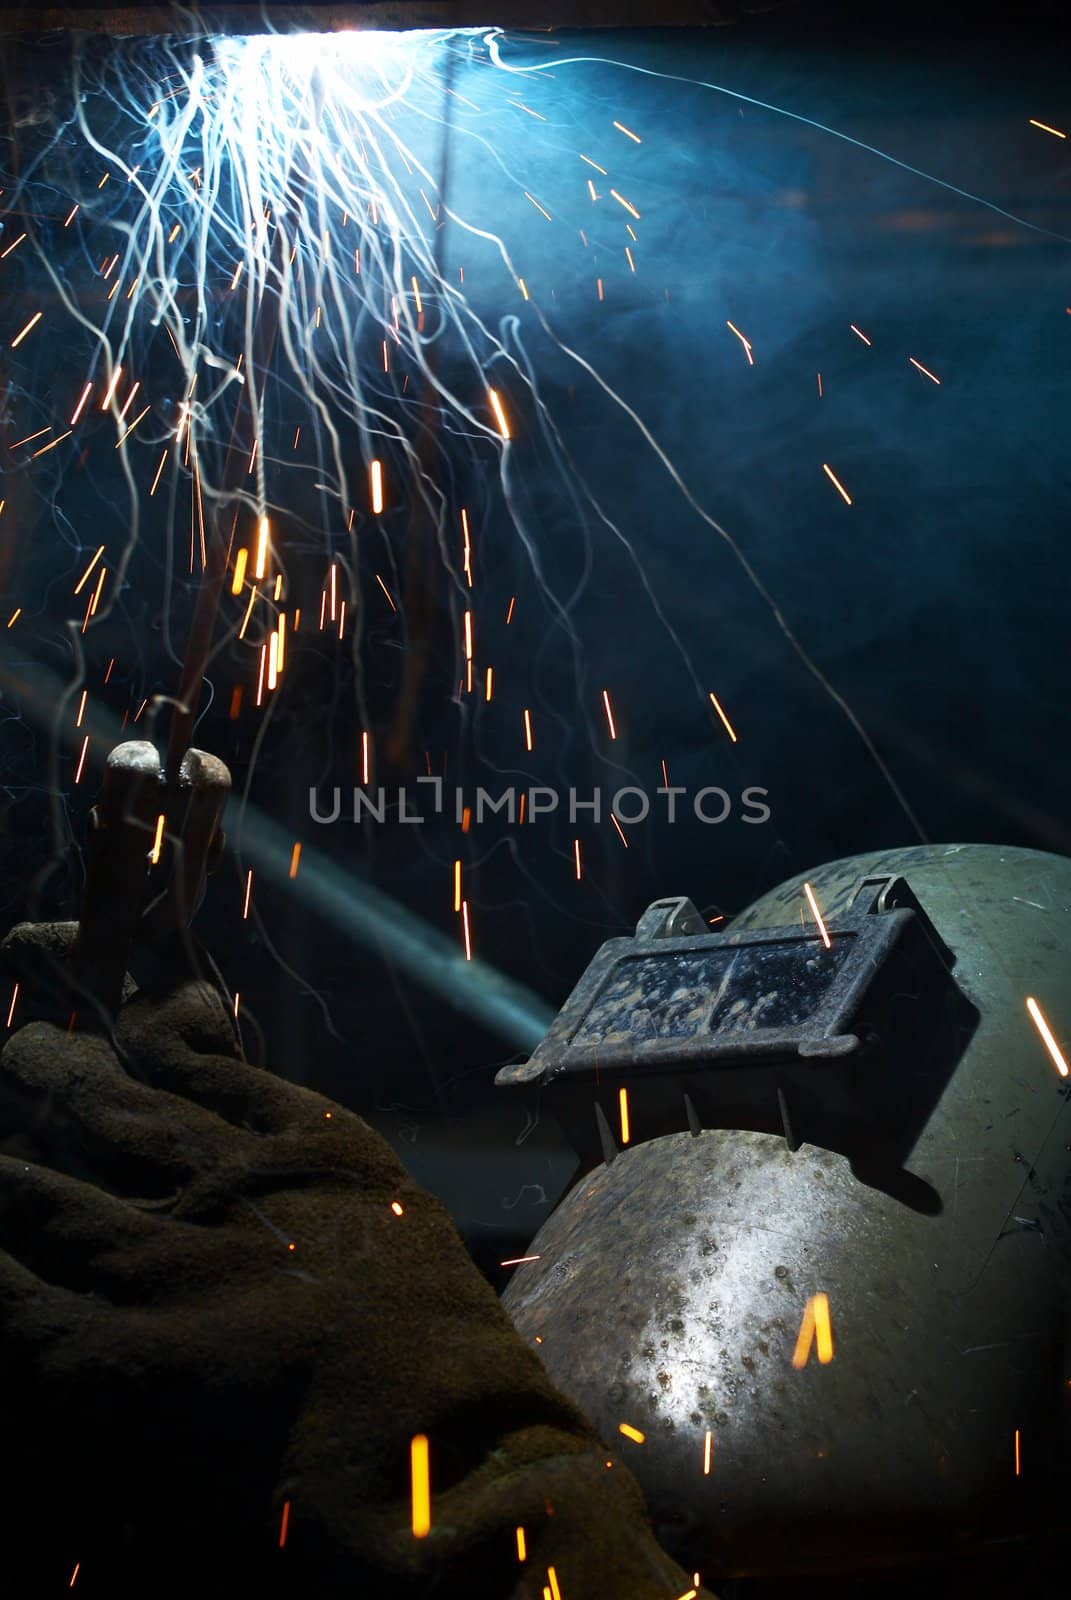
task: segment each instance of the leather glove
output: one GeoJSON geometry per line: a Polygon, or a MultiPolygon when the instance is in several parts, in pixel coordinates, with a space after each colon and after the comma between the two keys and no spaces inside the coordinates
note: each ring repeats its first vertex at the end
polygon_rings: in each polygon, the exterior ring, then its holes
{"type": "MultiPolygon", "coordinates": [[[[209,985],[187,979],[136,993],[121,1009],[111,1040],[35,1020],[12,1036],[0,1057],[0,1118],[37,1156],[0,1155],[0,1313],[6,1453],[19,1472],[5,1503],[9,1572],[14,1538],[50,1594],[79,1566],[76,1593],[255,1594],[492,1597],[514,1600],[677,1600],[693,1583],[654,1541],[637,1481],[550,1379],[469,1257],[442,1203],[414,1183],[385,1140],[354,1113],[239,1060],[231,1018],[209,985]],[[419,1539],[412,1530],[411,1440],[429,1439],[431,1530],[419,1539]]],[[[36,940],[56,954],[61,934],[16,929],[23,969],[36,940]]]]}

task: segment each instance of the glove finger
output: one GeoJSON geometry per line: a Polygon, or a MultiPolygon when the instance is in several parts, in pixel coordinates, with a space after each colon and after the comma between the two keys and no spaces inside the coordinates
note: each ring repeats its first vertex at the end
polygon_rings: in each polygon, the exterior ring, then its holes
{"type": "Polygon", "coordinates": [[[234,1127],[263,1135],[310,1129],[342,1116],[340,1109],[329,1100],[309,1090],[290,1083],[265,1070],[216,1051],[202,1052],[198,1047],[203,1034],[192,1007],[186,1007],[187,1026],[166,1029],[159,1025],[159,1013],[139,999],[121,1013],[118,1035],[122,1045],[152,1085],[182,1097],[218,1115],[234,1127]]]}
{"type": "Polygon", "coordinates": [[[192,1177],[235,1159],[235,1131],[222,1119],[185,1099],[142,1083],[123,1072],[107,1042],[95,1035],[68,1035],[46,1023],[33,1023],[11,1038],[0,1057],[0,1089],[6,1114],[44,1146],[50,1166],[77,1176],[108,1180],[128,1192],[165,1195],[192,1177]]]}
{"type": "Polygon", "coordinates": [[[185,1097],[222,1117],[233,1126],[263,1135],[311,1130],[344,1115],[332,1101],[240,1059],[232,1015],[224,1006],[217,991],[205,982],[189,980],[161,996],[145,989],[120,1011],[116,1035],[124,1053],[153,1085],[185,1097]]]}
{"type": "MultiPolygon", "coordinates": [[[[81,984],[72,959],[79,931],[79,923],[73,922],[21,923],[12,928],[0,943],[0,964],[11,978],[19,983],[18,1016],[21,1023],[41,1017],[53,1020],[69,1016],[72,1010],[90,1013],[95,1009],[92,1000],[81,984]]],[[[130,999],[137,991],[133,980],[128,974],[124,980],[123,996],[130,999]]]]}
{"type": "Polygon", "coordinates": [[[0,943],[0,957],[13,975],[23,982],[32,981],[35,976],[49,978],[65,970],[77,937],[78,924],[74,922],[49,922],[37,923],[23,922],[13,927],[0,943]]]}
{"type": "Polygon", "coordinates": [[[75,1290],[108,1292],[110,1277],[107,1260],[111,1253],[158,1239],[166,1225],[160,1219],[88,1183],[23,1160],[0,1155],[0,1248],[52,1285],[62,1284],[75,1290]]]}
{"type": "Polygon", "coordinates": [[[188,1053],[239,1058],[238,1036],[233,1016],[225,1007],[217,990],[202,980],[188,979],[164,990],[142,989],[120,1012],[116,1029],[116,1036],[125,1054],[150,1078],[160,1058],[188,1053]]]}

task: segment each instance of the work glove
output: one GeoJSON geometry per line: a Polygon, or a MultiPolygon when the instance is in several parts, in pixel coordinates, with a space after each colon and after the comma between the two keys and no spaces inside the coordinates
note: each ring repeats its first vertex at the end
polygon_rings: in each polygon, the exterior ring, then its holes
{"type": "MultiPolygon", "coordinates": [[[[233,1021],[213,987],[186,976],[130,993],[109,1035],[38,1019],[13,1034],[0,1056],[0,1124],[10,1153],[0,1155],[0,1338],[5,1456],[14,1473],[4,1495],[5,1569],[37,1574],[26,1594],[58,1594],[72,1578],[76,1595],[263,1595],[544,1600],[673,1600],[694,1592],[691,1580],[655,1542],[637,1481],[550,1379],[469,1257],[442,1203],[416,1185],[384,1139],[352,1112],[241,1060],[233,1021]],[[424,1533],[419,1496],[421,1436],[427,1440],[431,1525],[424,1533]]],[[[22,925],[3,947],[25,979],[35,960],[55,978],[74,927],[22,925]]]]}

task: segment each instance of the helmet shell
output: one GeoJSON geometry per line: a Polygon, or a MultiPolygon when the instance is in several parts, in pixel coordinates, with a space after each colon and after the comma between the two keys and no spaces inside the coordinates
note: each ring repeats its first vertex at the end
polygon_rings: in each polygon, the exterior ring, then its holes
{"type": "MultiPolygon", "coordinates": [[[[576,1185],[538,1234],[503,1298],[520,1333],[535,1342],[554,1381],[594,1422],[612,1453],[640,1479],[660,1539],[682,1562],[711,1576],[847,1569],[943,1555],[1030,1536],[1047,1522],[1068,1461],[1068,1312],[1071,1307],[1071,1121],[1067,1086],[1024,1004],[1033,995],[1059,1042],[1071,1029],[1071,861],[1040,852],[981,844],[905,848],[839,860],[806,875],[821,909],[835,916],[864,876],[902,874],[955,959],[954,980],[980,1017],[904,1163],[911,1180],[893,1195],[858,1176],[846,1156],[804,1143],[794,1154],[773,1134],[728,1129],[664,1137],[630,1147],[576,1185]],[[834,1355],[820,1362],[814,1339],[802,1363],[801,1327],[815,1296],[826,1295],[834,1355]]],[[[734,921],[733,931],[787,926],[799,920],[803,876],[772,890],[734,921]]]]}

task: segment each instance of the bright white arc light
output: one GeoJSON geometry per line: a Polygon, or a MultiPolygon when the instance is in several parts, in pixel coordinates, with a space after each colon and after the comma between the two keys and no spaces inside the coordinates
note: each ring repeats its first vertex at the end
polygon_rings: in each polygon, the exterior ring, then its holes
{"type": "MultiPolygon", "coordinates": [[[[418,73],[418,56],[438,50],[447,41],[465,33],[482,37],[486,29],[455,30],[425,29],[402,32],[356,28],[322,33],[305,32],[242,36],[222,36],[215,41],[215,52],[230,81],[250,94],[277,91],[285,80],[291,92],[301,94],[313,84],[318,73],[344,78],[348,105],[353,112],[374,115],[406,97],[418,73]]],[[[278,100],[274,114],[267,105],[268,126],[278,119],[278,100]]]]}

